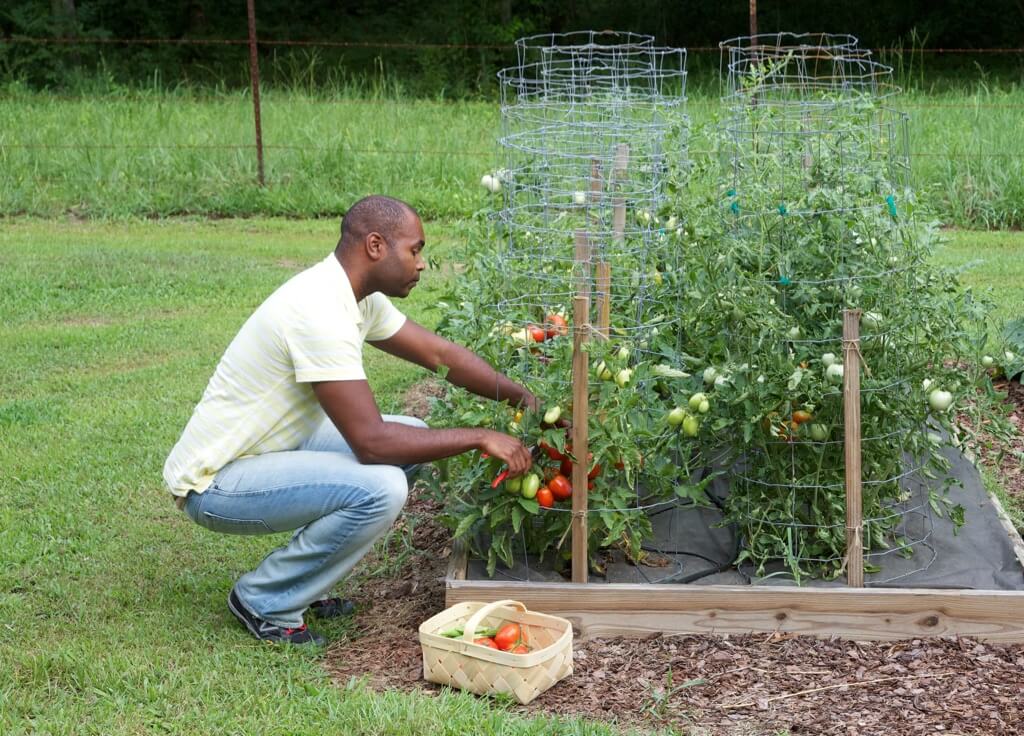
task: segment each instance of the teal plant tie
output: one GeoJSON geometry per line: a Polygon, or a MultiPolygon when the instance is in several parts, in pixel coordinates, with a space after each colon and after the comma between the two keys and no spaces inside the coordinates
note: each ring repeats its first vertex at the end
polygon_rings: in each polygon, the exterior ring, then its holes
{"type": "Polygon", "coordinates": [[[786,286],[790,285],[791,281],[790,280],[787,276],[780,276],[779,281],[780,285],[786,286]]]}
{"type": "Polygon", "coordinates": [[[897,212],[894,195],[888,195],[886,198],[886,202],[890,216],[896,219],[897,215],[897,212]]]}
{"type": "Polygon", "coordinates": [[[730,206],[730,210],[735,214],[739,214],[740,208],[737,201],[733,201],[730,206]]]}
{"type": "Polygon", "coordinates": [[[736,194],[736,190],[734,189],[730,189],[726,192],[726,196],[731,197],[735,196],[736,194]]]}
{"type": "Polygon", "coordinates": [[[786,205],[783,203],[778,206],[778,211],[780,215],[786,215],[788,211],[786,205]]]}

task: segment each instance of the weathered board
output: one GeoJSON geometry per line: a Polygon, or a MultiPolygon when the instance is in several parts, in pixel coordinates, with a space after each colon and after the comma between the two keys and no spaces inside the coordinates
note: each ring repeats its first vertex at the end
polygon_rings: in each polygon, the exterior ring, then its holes
{"type": "Polygon", "coordinates": [[[519,600],[531,609],[568,618],[583,638],[616,636],[641,637],[653,634],[782,632],[860,640],[889,640],[937,636],[961,636],[1000,642],[1024,642],[1024,591],[992,591],[925,589],[823,588],[760,586],[670,585],[514,582],[466,579],[467,556],[460,544],[454,549],[446,581],[446,605],[467,601],[519,600]]]}

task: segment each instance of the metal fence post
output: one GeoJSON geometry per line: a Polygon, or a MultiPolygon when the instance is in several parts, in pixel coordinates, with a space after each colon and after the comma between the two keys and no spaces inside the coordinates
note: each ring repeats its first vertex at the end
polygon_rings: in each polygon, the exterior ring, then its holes
{"type": "Polygon", "coordinates": [[[258,182],[261,187],[265,186],[263,148],[260,109],[260,88],[256,33],[254,0],[247,0],[248,29],[249,39],[251,85],[254,111],[255,138],[258,168],[258,182]]]}

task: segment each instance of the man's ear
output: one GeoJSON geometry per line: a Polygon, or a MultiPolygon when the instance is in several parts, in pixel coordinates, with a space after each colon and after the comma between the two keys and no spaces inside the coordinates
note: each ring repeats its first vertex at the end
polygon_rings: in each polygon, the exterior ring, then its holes
{"type": "Polygon", "coordinates": [[[366,253],[369,258],[374,261],[380,260],[384,257],[387,246],[387,242],[378,232],[374,231],[369,233],[366,237],[364,244],[366,253]]]}

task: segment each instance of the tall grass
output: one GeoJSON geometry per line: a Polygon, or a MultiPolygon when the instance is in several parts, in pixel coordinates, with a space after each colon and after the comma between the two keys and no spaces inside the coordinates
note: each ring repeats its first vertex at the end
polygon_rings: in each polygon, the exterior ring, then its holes
{"type": "MultiPolygon", "coordinates": [[[[156,80],[147,88],[129,90],[107,84],[102,93],[63,97],[10,84],[0,95],[0,215],[28,214],[50,216],[60,213],[106,218],[192,214],[223,216],[277,215],[303,217],[340,214],[356,197],[382,191],[411,201],[429,217],[467,216],[488,202],[478,183],[482,173],[500,166],[500,114],[497,103],[413,100],[382,75],[379,80],[320,89],[313,84],[302,85],[299,72],[292,89],[264,91],[262,114],[268,186],[257,186],[251,98],[244,92],[183,87],[167,90],[156,80]]],[[[893,101],[909,112],[914,186],[945,223],[966,227],[1011,228],[1024,226],[1024,136],[1018,135],[1024,118],[1024,88],[976,86],[934,93],[911,92],[893,101]]],[[[689,110],[695,128],[713,122],[721,106],[711,90],[691,95],[689,110]]],[[[693,139],[693,156],[702,155],[700,136],[693,139]]]]}

